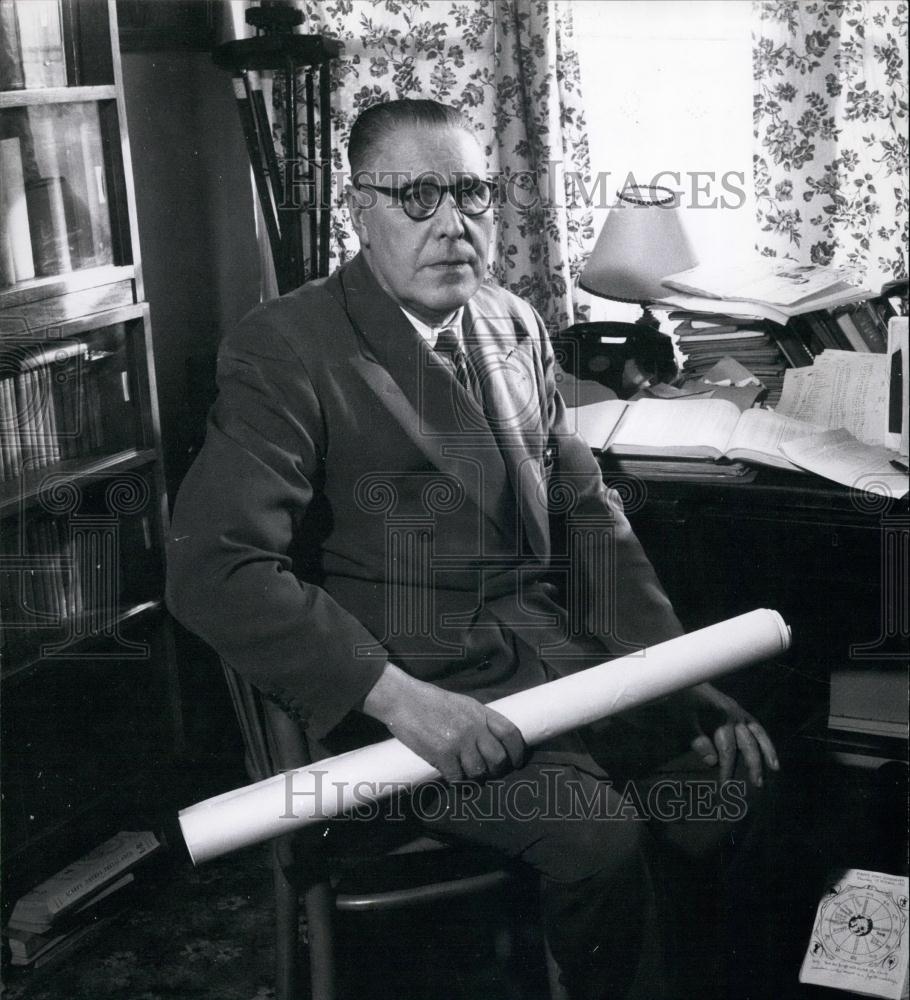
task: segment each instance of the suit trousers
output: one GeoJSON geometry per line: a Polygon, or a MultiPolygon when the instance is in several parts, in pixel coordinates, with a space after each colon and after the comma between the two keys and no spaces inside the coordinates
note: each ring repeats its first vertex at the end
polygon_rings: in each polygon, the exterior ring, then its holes
{"type": "Polygon", "coordinates": [[[543,928],[572,1000],[617,1000],[624,997],[681,998],[693,995],[693,980],[700,996],[722,995],[723,969],[710,967],[723,953],[723,914],[729,905],[726,854],[754,804],[739,775],[724,787],[689,753],[653,769],[648,759],[658,748],[651,740],[637,753],[634,743],[644,735],[633,727],[611,726],[607,749],[594,747],[596,760],[559,761],[533,752],[521,768],[483,783],[430,784],[412,794],[411,804],[418,821],[434,836],[496,850],[529,866],[541,876],[543,928]],[[610,766],[609,744],[622,743],[622,766],[610,766]]]}

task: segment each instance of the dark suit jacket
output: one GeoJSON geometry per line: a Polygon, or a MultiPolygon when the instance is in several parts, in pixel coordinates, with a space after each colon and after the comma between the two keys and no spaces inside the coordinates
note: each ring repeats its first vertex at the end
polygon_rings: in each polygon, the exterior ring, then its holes
{"type": "Polygon", "coordinates": [[[175,616],[304,723],[310,737],[333,749],[388,659],[420,678],[488,700],[680,633],[680,626],[620,507],[585,444],[572,431],[555,384],[553,351],[537,313],[513,294],[484,285],[465,307],[463,329],[483,402],[468,394],[378,285],[362,257],[330,276],[254,309],[222,345],[218,366],[219,396],[210,416],[205,444],[182,486],[176,504],[169,547],[168,602],[175,616]]]}

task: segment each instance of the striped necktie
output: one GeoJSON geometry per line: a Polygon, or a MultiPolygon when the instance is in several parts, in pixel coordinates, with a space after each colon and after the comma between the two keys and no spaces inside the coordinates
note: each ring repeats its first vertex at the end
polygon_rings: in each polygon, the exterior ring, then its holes
{"type": "Polygon", "coordinates": [[[453,327],[444,327],[438,330],[435,351],[446,357],[453,366],[456,378],[460,385],[469,392],[474,393],[466,356],[462,346],[457,328],[453,327]]]}

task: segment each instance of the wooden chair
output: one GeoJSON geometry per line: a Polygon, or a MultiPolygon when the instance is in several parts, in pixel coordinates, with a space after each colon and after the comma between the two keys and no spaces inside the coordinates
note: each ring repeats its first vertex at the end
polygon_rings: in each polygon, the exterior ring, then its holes
{"type": "MultiPolygon", "coordinates": [[[[307,927],[310,1000],[336,1000],[338,996],[334,928],[336,911],[349,912],[395,911],[407,907],[446,901],[487,892],[508,883],[515,876],[495,862],[485,867],[472,866],[466,871],[450,864],[448,845],[427,836],[412,837],[376,857],[376,862],[420,855],[432,864],[433,880],[353,893],[339,890],[337,860],[321,850],[316,838],[292,833],[273,841],[272,854],[276,917],[276,1000],[299,1000],[302,996],[298,958],[300,903],[302,898],[307,927]]],[[[311,763],[304,735],[296,722],[222,661],[231,696],[244,740],[247,770],[252,780],[260,780],[287,769],[311,763]]],[[[559,982],[558,968],[545,941],[547,978],[551,1000],[566,1000],[567,995],[559,982]]]]}

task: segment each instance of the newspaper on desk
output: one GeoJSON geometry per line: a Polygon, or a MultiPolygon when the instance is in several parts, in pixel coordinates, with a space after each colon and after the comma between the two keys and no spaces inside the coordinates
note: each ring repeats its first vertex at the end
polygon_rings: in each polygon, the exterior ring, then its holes
{"type": "Polygon", "coordinates": [[[856,992],[869,996],[897,1000],[907,996],[908,970],[908,881],[906,877],[859,869],[849,869],[832,885],[819,903],[810,940],[799,975],[800,982],[856,992]]]}

